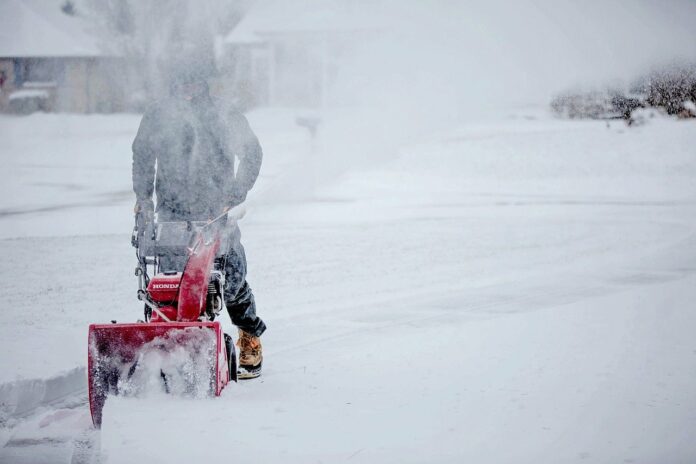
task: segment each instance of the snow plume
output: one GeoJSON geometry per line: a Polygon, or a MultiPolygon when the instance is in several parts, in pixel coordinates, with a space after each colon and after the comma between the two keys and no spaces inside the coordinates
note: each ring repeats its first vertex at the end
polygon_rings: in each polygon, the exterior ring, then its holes
{"type": "MultiPolygon", "coordinates": [[[[312,177],[325,181],[350,168],[392,158],[400,146],[467,119],[480,119],[484,113],[520,105],[546,105],[556,92],[577,85],[600,85],[619,80],[629,81],[656,63],[696,57],[696,2],[688,0],[585,0],[483,0],[473,1],[435,0],[259,0],[253,3],[243,0],[87,0],[119,50],[134,58],[133,79],[142,81],[139,97],[143,104],[167,90],[168,81],[182,72],[197,72],[208,78],[214,76],[225,97],[235,78],[215,65],[215,37],[226,37],[245,14],[262,18],[244,41],[253,44],[255,54],[272,44],[272,55],[254,54],[248,59],[258,64],[258,72],[246,77],[268,93],[285,95],[284,103],[273,102],[269,104],[320,107],[318,136],[313,147],[312,177]],[[285,75],[270,75],[273,61],[284,61],[285,75]],[[306,71],[316,65],[315,54],[328,58],[320,71],[306,71]],[[276,82],[272,92],[263,82],[276,82]],[[321,98],[317,97],[316,87],[322,87],[321,98]]],[[[306,179],[293,179],[290,185],[310,184],[306,179]]],[[[245,93],[240,82],[231,94],[245,93]]]]}
{"type": "Polygon", "coordinates": [[[480,119],[483,113],[520,105],[546,105],[554,92],[572,85],[593,85],[621,80],[627,82],[656,63],[696,56],[696,28],[692,25],[696,14],[696,2],[681,0],[654,2],[643,0],[617,1],[523,0],[461,1],[435,0],[426,2],[403,0],[383,0],[359,3],[353,8],[363,11],[369,34],[357,33],[349,51],[340,64],[327,106],[335,110],[325,111],[320,131],[323,167],[326,172],[340,171],[350,165],[393,157],[397,145],[449,127],[454,121],[480,119]]]}
{"type": "Polygon", "coordinates": [[[181,71],[198,73],[207,80],[215,75],[215,36],[226,33],[239,19],[245,0],[143,0],[84,0],[88,6],[88,10],[100,26],[102,38],[115,53],[126,57],[130,65],[131,76],[124,76],[135,82],[131,86],[139,89],[143,103],[166,92],[172,78],[181,71]]]}
{"type": "Polygon", "coordinates": [[[204,398],[213,395],[215,378],[214,373],[216,357],[216,344],[215,335],[212,331],[191,328],[173,331],[144,345],[139,349],[136,360],[121,367],[118,389],[123,395],[140,397],[163,392],[197,398],[204,398]]]}

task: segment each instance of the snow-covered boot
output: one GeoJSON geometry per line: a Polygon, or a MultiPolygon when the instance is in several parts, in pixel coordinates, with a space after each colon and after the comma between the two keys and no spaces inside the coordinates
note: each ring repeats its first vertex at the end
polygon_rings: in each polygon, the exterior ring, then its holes
{"type": "Polygon", "coordinates": [[[239,330],[239,337],[237,344],[240,349],[239,358],[239,363],[237,375],[238,379],[249,379],[259,377],[261,373],[263,359],[261,342],[259,337],[254,336],[240,329],[239,330]]]}

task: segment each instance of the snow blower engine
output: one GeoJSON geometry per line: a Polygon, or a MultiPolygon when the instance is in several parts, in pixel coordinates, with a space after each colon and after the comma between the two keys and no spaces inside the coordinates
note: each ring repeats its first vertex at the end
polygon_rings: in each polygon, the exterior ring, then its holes
{"type": "Polygon", "coordinates": [[[137,395],[147,385],[154,386],[168,393],[178,393],[190,396],[218,396],[230,380],[236,381],[236,355],[231,337],[222,331],[221,323],[214,320],[224,307],[224,255],[220,250],[227,250],[231,238],[237,226],[233,214],[224,214],[209,222],[150,222],[138,212],[132,238],[138,261],[135,271],[139,284],[137,296],[144,304],[144,318],[134,323],[93,324],[89,326],[88,343],[88,384],[90,409],[94,426],[100,428],[102,421],[102,411],[108,395],[137,395]]]}

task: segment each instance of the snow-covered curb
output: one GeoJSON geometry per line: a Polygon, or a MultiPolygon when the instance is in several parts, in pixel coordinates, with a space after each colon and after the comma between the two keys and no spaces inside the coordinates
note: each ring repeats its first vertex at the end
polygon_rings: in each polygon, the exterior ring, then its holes
{"type": "Polygon", "coordinates": [[[10,425],[13,420],[25,417],[30,414],[38,408],[51,405],[75,397],[83,395],[86,391],[86,367],[78,367],[48,379],[34,379],[20,380],[0,384],[0,425],[10,425]]]}

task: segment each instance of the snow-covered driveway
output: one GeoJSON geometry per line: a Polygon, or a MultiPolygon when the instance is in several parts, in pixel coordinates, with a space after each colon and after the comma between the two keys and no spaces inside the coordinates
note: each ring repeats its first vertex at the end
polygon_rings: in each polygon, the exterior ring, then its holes
{"type": "Polygon", "coordinates": [[[198,401],[162,398],[108,400],[101,436],[88,432],[89,414],[81,400],[80,369],[85,363],[87,323],[139,318],[129,237],[131,218],[129,145],[139,118],[131,116],[0,118],[0,131],[11,134],[0,154],[5,169],[0,203],[2,338],[3,462],[89,461],[99,449],[104,462],[191,462],[218,455],[234,461],[283,462],[691,462],[695,460],[696,402],[692,393],[696,380],[696,274],[696,126],[693,122],[657,119],[630,130],[619,123],[556,121],[532,111],[534,118],[506,119],[461,128],[402,148],[398,156],[351,168],[322,184],[311,200],[279,202],[278,188],[303,160],[308,144],[304,133],[273,114],[256,113],[250,118],[266,150],[265,166],[251,209],[241,226],[250,264],[249,279],[269,329],[264,337],[265,365],[262,379],[229,387],[218,400],[198,401]]]}

